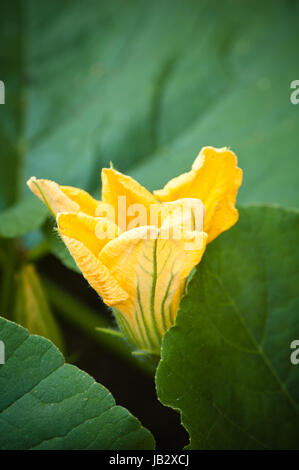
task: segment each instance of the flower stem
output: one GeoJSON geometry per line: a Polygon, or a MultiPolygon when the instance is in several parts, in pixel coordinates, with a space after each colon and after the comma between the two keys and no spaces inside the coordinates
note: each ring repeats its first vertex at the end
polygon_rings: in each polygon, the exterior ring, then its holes
{"type": "Polygon", "coordinates": [[[128,344],[121,338],[113,336],[97,330],[97,328],[111,328],[110,322],[78,300],[64,290],[48,279],[43,278],[43,284],[46,290],[48,299],[50,303],[57,313],[57,314],[77,328],[81,330],[126,362],[149,374],[153,375],[153,368],[145,361],[139,360],[139,358],[132,354],[132,350],[128,344]]]}

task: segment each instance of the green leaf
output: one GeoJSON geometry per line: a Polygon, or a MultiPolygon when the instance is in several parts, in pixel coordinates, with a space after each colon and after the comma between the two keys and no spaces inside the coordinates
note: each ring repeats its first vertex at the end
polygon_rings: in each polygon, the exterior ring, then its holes
{"type": "Polygon", "coordinates": [[[299,6],[296,2],[275,1],[272,5],[256,0],[245,0],[241,2],[218,1],[184,2],[180,0],[166,0],[150,6],[145,0],[101,2],[90,0],[88,9],[81,0],[74,0],[70,3],[12,0],[2,5],[0,24],[1,79],[6,85],[6,104],[0,107],[0,177],[1,207],[7,207],[28,192],[25,182],[31,176],[53,179],[62,184],[79,186],[92,192],[99,189],[101,168],[112,160],[116,168],[128,172],[152,189],[161,187],[171,177],[187,170],[203,145],[230,146],[237,154],[245,176],[239,202],[265,201],[296,206],[299,202],[297,187],[297,132],[299,121],[298,107],[290,102],[290,84],[299,74],[297,55],[297,21],[299,6]]]}
{"type": "Polygon", "coordinates": [[[162,349],[162,357],[157,374],[157,385],[159,397],[163,404],[181,411],[183,424],[190,434],[190,449],[290,449],[299,447],[299,366],[291,365],[291,342],[299,337],[298,296],[299,274],[298,269],[299,213],[276,207],[254,206],[240,209],[240,219],[236,226],[210,244],[189,286],[188,293],[182,301],[175,326],[165,334],[162,349]]]}
{"type": "Polygon", "coordinates": [[[48,215],[47,209],[33,196],[29,196],[19,201],[0,213],[0,237],[9,238],[19,237],[30,231],[37,229],[44,222],[48,215]]]}
{"type": "Polygon", "coordinates": [[[73,365],[65,364],[63,356],[51,342],[38,336],[30,335],[26,329],[6,320],[0,318],[0,339],[5,343],[5,364],[0,366],[0,449],[111,449],[123,450],[138,449],[154,449],[154,441],[152,435],[124,408],[116,405],[112,396],[107,389],[93,380],[90,376],[73,365]]]}
{"type": "MultiPolygon", "coordinates": [[[[198,2],[189,9],[188,2],[171,2],[171,19],[180,12],[180,16],[172,30],[164,33],[173,48],[174,60],[169,68],[164,61],[164,80],[157,84],[157,98],[155,119],[152,124],[155,130],[156,142],[155,147],[145,160],[140,160],[130,173],[150,189],[162,187],[170,178],[189,170],[200,149],[207,144],[217,147],[229,146],[237,154],[240,166],[244,171],[244,181],[237,201],[244,204],[260,202],[275,203],[298,207],[299,199],[295,177],[297,165],[297,132],[299,121],[298,105],[290,104],[291,81],[299,75],[296,46],[297,29],[295,15],[299,14],[299,4],[275,1],[270,9],[267,2],[245,1],[232,3],[220,0],[212,5],[204,2],[198,2]],[[181,43],[178,48],[171,34],[177,35],[181,43]]],[[[163,70],[161,66],[160,73],[163,77],[163,70]]]]}
{"type": "Polygon", "coordinates": [[[26,265],[21,267],[21,268],[17,275],[16,284],[17,282],[14,313],[13,320],[17,323],[28,329],[30,333],[40,335],[52,340],[55,345],[62,351],[64,350],[63,342],[60,330],[54,318],[49,306],[40,278],[33,265],[26,265]]]}

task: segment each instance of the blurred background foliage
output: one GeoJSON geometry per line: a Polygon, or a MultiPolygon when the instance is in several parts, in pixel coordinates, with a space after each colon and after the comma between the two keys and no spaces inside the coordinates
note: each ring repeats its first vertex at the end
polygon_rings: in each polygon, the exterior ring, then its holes
{"type": "Polygon", "coordinates": [[[158,189],[172,177],[189,169],[199,150],[205,145],[228,146],[238,155],[239,165],[244,171],[244,182],[238,198],[239,203],[277,203],[290,207],[298,207],[297,175],[299,107],[290,103],[290,83],[299,77],[298,52],[298,22],[299,4],[295,1],[182,0],[142,1],[133,0],[88,1],[70,0],[13,0],[1,4],[0,29],[0,79],[5,82],[6,102],[0,108],[0,214],[1,314],[51,339],[64,349],[68,360],[75,362],[110,389],[118,402],[134,413],[155,434],[159,448],[180,447],[188,441],[176,415],[157,403],[152,379],[135,371],[136,362],[126,345],[95,330],[96,325],[104,328],[112,324],[111,314],[75,270],[75,266],[53,230],[53,224],[41,203],[31,195],[25,183],[30,176],[52,179],[62,184],[81,187],[100,198],[100,171],[112,161],[116,168],[136,178],[150,189],[158,189]]]}

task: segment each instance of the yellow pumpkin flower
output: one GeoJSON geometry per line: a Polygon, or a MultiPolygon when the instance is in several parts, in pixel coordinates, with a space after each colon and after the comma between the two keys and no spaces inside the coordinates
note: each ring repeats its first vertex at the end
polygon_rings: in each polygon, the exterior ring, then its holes
{"type": "Polygon", "coordinates": [[[237,222],[238,213],[235,207],[235,199],[242,180],[242,172],[237,166],[237,157],[230,150],[205,147],[200,153],[193,165],[191,171],[172,180],[162,189],[152,194],[131,178],[111,168],[102,170],[102,201],[97,201],[83,190],[67,186],[61,186],[54,182],[33,177],[28,182],[28,186],[47,206],[56,218],[60,235],[85,278],[108,306],[112,307],[121,331],[126,338],[139,350],[159,354],[162,336],[174,322],[181,297],[184,293],[187,278],[193,269],[200,262],[207,243],[237,222]]]}
{"type": "Polygon", "coordinates": [[[220,234],[234,225],[238,220],[238,212],[235,206],[236,198],[238,190],[242,183],[242,170],[237,167],[237,158],[235,154],[227,148],[222,148],[204,147],[194,162],[191,171],[169,181],[162,190],[154,191],[155,196],[161,201],[173,201],[180,198],[199,198],[203,203],[206,210],[206,214],[204,226],[204,230],[208,235],[208,242],[210,242],[220,234]]]}

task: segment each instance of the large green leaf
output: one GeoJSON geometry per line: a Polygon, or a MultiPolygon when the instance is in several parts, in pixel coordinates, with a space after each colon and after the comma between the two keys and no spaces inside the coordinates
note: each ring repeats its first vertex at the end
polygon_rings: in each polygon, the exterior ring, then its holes
{"type": "Polygon", "coordinates": [[[99,187],[100,169],[112,160],[117,168],[128,171],[152,189],[160,187],[171,177],[187,169],[203,145],[230,146],[237,154],[246,175],[240,197],[240,202],[267,201],[296,206],[299,201],[296,188],[298,107],[290,102],[290,82],[298,78],[297,41],[297,21],[299,5],[295,2],[281,0],[272,2],[224,0],[215,1],[171,0],[150,3],[145,0],[80,1],[74,0],[43,2],[36,0],[12,0],[2,5],[0,21],[0,40],[1,78],[6,84],[6,104],[0,107],[0,191],[2,195],[0,206],[7,207],[28,191],[24,182],[31,175],[53,179],[64,184],[72,184],[93,191],[99,187]]]}
{"type": "Polygon", "coordinates": [[[299,337],[299,298],[298,293],[299,277],[298,264],[299,213],[265,206],[242,208],[238,224],[209,245],[203,259],[190,283],[188,293],[182,302],[175,326],[165,334],[162,349],[162,357],[157,374],[158,395],[163,403],[181,411],[183,423],[191,437],[190,448],[211,449],[269,449],[299,448],[299,367],[291,363],[291,342],[299,337]]]}
{"type": "Polygon", "coordinates": [[[152,435],[125,409],[116,405],[112,396],[108,390],[96,382],[87,374],[74,366],[64,363],[64,358],[56,347],[49,341],[39,336],[31,335],[23,328],[0,317],[0,339],[5,344],[5,364],[0,366],[0,449],[153,449],[154,443],[152,435]]]}

